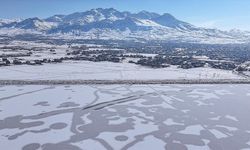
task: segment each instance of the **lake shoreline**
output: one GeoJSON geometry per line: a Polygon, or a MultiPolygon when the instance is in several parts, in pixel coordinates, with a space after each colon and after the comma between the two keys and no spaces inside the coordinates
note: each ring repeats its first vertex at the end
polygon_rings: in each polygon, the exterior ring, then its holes
{"type": "Polygon", "coordinates": [[[203,79],[199,80],[193,79],[171,79],[167,80],[0,80],[0,85],[78,85],[101,84],[105,85],[122,84],[139,84],[137,85],[144,84],[250,84],[250,80],[244,79],[203,79]]]}

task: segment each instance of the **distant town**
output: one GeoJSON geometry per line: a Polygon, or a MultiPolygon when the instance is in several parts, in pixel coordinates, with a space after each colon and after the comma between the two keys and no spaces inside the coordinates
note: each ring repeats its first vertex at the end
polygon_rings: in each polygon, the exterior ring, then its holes
{"type": "Polygon", "coordinates": [[[125,62],[155,68],[165,68],[174,65],[184,69],[203,67],[208,67],[226,70],[231,70],[239,72],[250,71],[250,69],[248,61],[250,61],[249,45],[220,45],[198,44],[182,44],[153,42],[143,43],[116,41],[110,41],[110,42],[98,40],[74,41],[69,42],[67,41],[52,41],[35,41],[35,45],[30,41],[22,42],[17,45],[13,44],[13,42],[7,41],[1,43],[0,52],[0,67],[19,65],[41,65],[47,63],[59,63],[70,60],[79,61],[91,61],[96,62],[107,61],[117,63],[121,63],[125,62]]]}

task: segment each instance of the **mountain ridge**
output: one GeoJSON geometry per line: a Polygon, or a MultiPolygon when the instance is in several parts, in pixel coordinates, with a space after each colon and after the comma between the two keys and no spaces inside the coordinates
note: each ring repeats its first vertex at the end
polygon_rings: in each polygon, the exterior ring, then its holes
{"type": "Polygon", "coordinates": [[[78,12],[67,15],[56,15],[43,19],[37,18],[39,17],[30,18],[18,21],[0,23],[0,30],[5,29],[6,31],[15,29],[18,30],[23,30],[27,32],[35,31],[48,36],[58,35],[62,38],[81,37],[95,39],[111,39],[136,40],[140,39],[149,40],[158,40],[169,41],[171,40],[183,42],[210,43],[245,43],[249,41],[249,32],[238,31],[234,30],[230,31],[224,31],[216,29],[209,29],[195,26],[189,23],[177,19],[172,15],[168,13],[161,14],[145,11],[141,11],[137,13],[133,13],[125,11],[121,12],[113,8],[97,8],[82,12],[78,12]]]}

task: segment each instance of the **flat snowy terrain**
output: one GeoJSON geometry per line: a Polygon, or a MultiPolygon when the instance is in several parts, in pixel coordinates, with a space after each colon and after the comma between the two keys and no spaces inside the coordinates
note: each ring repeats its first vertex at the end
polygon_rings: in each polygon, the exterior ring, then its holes
{"type": "Polygon", "coordinates": [[[83,150],[109,150],[128,149],[132,150],[153,149],[162,150],[166,149],[175,150],[250,150],[250,122],[249,118],[250,110],[250,85],[244,85],[146,85],[119,85],[93,86],[89,85],[59,86],[43,86],[35,85],[33,86],[0,86],[0,145],[1,149],[16,150],[83,150]]]}
{"type": "Polygon", "coordinates": [[[46,64],[39,66],[22,65],[18,66],[12,66],[0,67],[0,80],[75,80],[79,79],[84,80],[149,80],[178,79],[242,79],[244,78],[236,74],[231,71],[209,68],[203,68],[183,69],[172,66],[168,68],[164,68],[156,69],[147,67],[143,67],[138,65],[126,63],[99,62],[80,61],[70,61],[57,64],[46,64]]]}

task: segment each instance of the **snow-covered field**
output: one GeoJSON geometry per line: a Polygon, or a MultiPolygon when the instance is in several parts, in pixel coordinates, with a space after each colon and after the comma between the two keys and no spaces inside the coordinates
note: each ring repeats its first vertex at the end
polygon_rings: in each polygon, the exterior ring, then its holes
{"type": "Polygon", "coordinates": [[[166,149],[175,150],[250,150],[250,122],[249,118],[250,110],[250,85],[135,85],[97,85],[52,86],[38,85],[29,86],[0,86],[0,145],[1,149],[10,150],[79,150],[112,150],[127,149],[131,150],[152,149],[162,150],[166,149]]]}
{"type": "Polygon", "coordinates": [[[138,80],[150,80],[154,79],[158,80],[167,79],[240,79],[244,78],[232,72],[233,71],[219,70],[221,69],[205,68],[183,69],[173,66],[166,68],[155,69],[147,67],[143,67],[138,65],[126,63],[99,62],[80,61],[69,61],[64,63],[54,64],[46,64],[39,66],[31,66],[27,65],[0,67],[0,80],[55,80],[53,79],[62,80],[75,80],[79,79],[84,80],[138,80]]]}

